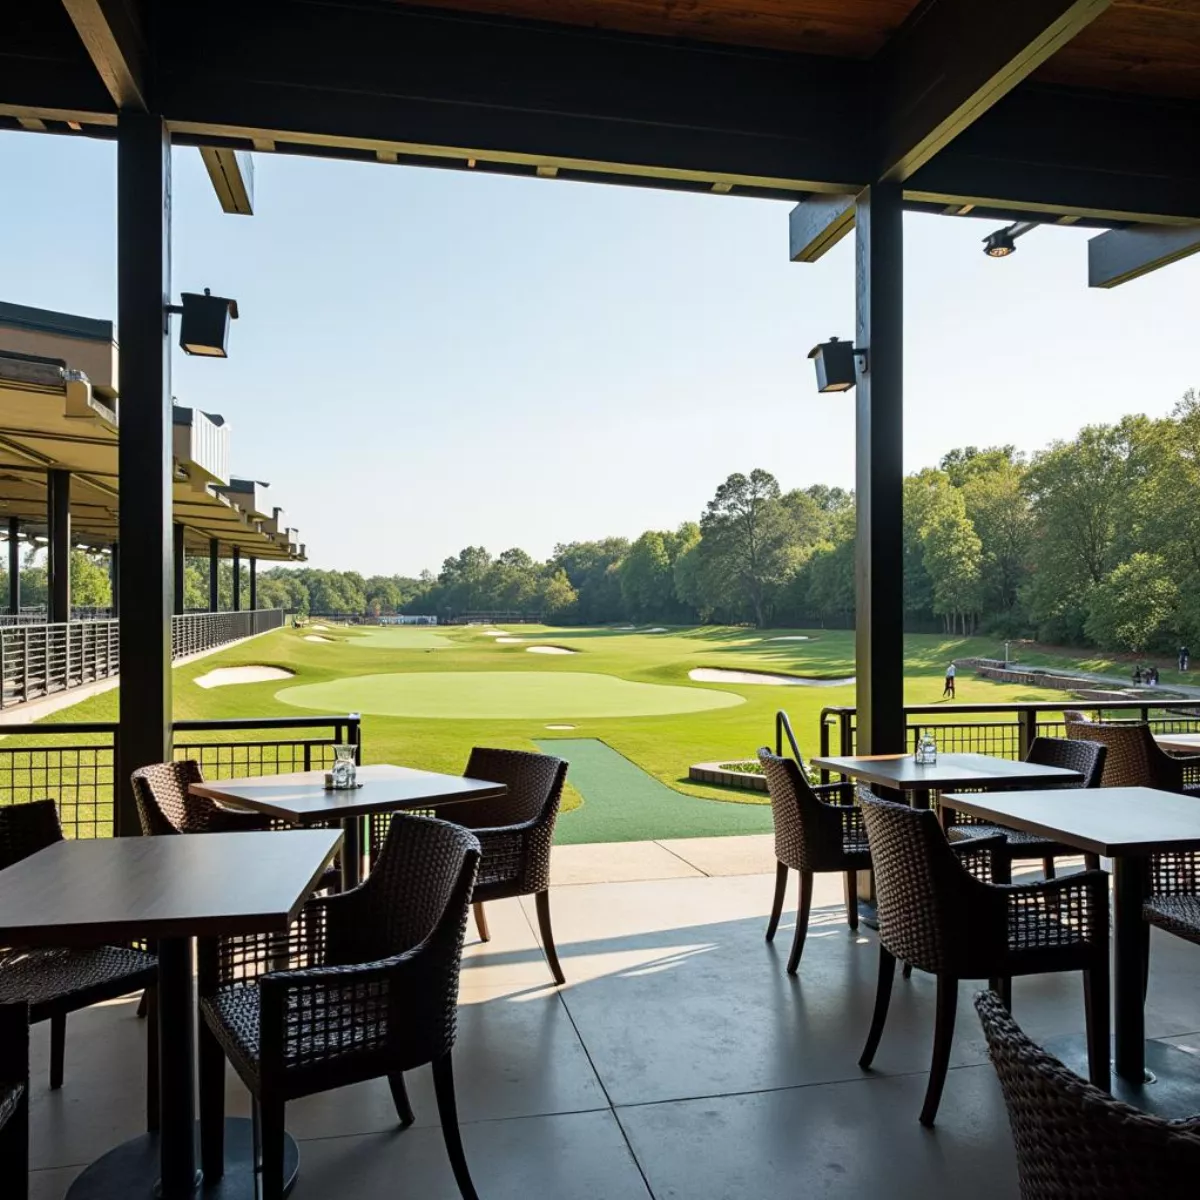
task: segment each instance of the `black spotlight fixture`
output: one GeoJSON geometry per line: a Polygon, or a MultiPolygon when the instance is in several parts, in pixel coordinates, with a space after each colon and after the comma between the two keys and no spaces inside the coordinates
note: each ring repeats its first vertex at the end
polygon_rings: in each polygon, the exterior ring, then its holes
{"type": "Polygon", "coordinates": [[[1015,222],[987,235],[983,240],[985,254],[990,257],[997,258],[1006,257],[1016,252],[1015,239],[1027,233],[1039,224],[1035,222],[1015,222]]]}
{"type": "Polygon", "coordinates": [[[833,336],[829,341],[816,345],[807,356],[814,361],[817,378],[818,391],[822,393],[843,392],[853,388],[857,382],[857,358],[862,357],[865,369],[866,350],[855,347],[852,342],[844,342],[833,336]]]}
{"type": "Polygon", "coordinates": [[[180,346],[187,354],[214,357],[227,357],[227,345],[230,321],[239,317],[236,300],[212,295],[207,287],[203,294],[181,293],[181,304],[168,306],[167,312],[180,315],[180,346]]]}

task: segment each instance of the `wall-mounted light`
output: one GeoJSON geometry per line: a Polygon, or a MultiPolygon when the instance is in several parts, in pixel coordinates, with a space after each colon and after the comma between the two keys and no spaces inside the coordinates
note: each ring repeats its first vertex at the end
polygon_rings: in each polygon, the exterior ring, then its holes
{"type": "Polygon", "coordinates": [[[180,328],[180,346],[188,354],[215,357],[227,357],[227,344],[230,320],[239,318],[237,300],[211,295],[207,287],[203,294],[181,293],[181,305],[167,305],[166,312],[181,315],[180,328]]]}
{"type": "Polygon", "coordinates": [[[857,359],[862,359],[862,371],[866,370],[867,351],[863,348],[857,348],[850,342],[844,342],[832,336],[830,341],[816,345],[807,356],[814,361],[817,378],[818,391],[822,393],[839,392],[848,390],[856,385],[858,377],[857,359]]]}
{"type": "Polygon", "coordinates": [[[1016,252],[1015,239],[1036,228],[1038,223],[1034,222],[1015,222],[987,235],[983,240],[985,254],[990,257],[999,258],[1006,257],[1016,252]]]}

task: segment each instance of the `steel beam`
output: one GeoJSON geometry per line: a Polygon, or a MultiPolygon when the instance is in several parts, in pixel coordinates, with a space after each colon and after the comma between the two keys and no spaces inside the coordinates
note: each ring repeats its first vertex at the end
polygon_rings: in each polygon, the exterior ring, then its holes
{"type": "Polygon", "coordinates": [[[119,542],[112,542],[110,549],[110,561],[109,565],[111,600],[111,614],[113,618],[119,618],[120,614],[120,551],[119,542]]]}
{"type": "Polygon", "coordinates": [[[1092,238],[1088,241],[1088,287],[1093,288],[1112,288],[1142,276],[1200,251],[1200,226],[1143,226],[1109,231],[1092,238]]]}
{"type": "Polygon", "coordinates": [[[815,262],[854,228],[856,198],[851,195],[815,195],[802,202],[791,211],[789,221],[790,262],[815,262]]]}
{"type": "Polygon", "coordinates": [[[249,559],[249,607],[252,612],[258,608],[257,588],[257,558],[252,555],[249,559]]]}
{"type": "Polygon", "coordinates": [[[71,619],[71,524],[70,501],[71,475],[69,471],[55,469],[47,472],[47,503],[48,541],[47,573],[48,619],[51,623],[64,623],[71,619]]]}
{"type": "Polygon", "coordinates": [[[120,0],[63,0],[63,4],[99,76],[117,109],[146,111],[146,91],[143,60],[145,56],[144,41],[131,5],[120,0]]]}
{"type": "Polygon", "coordinates": [[[884,183],[862,191],[856,202],[857,347],[865,349],[856,389],[856,619],[857,749],[859,753],[902,752],[905,748],[903,689],[903,242],[901,189],[898,184],[884,183]]]}
{"type": "Polygon", "coordinates": [[[176,523],[173,528],[173,612],[177,615],[183,614],[185,610],[185,582],[186,552],[185,539],[186,529],[184,525],[176,523]]]}
{"type": "Polygon", "coordinates": [[[240,601],[241,583],[241,565],[240,550],[239,546],[234,546],[232,557],[232,611],[240,611],[241,605],[240,601]]]}
{"type": "Polygon", "coordinates": [[[219,585],[219,542],[218,538],[211,538],[209,548],[209,611],[214,613],[220,611],[219,585]]]}
{"type": "Polygon", "coordinates": [[[121,600],[120,633],[122,666],[119,703],[117,835],[137,835],[139,828],[129,777],[134,768],[171,759],[172,731],[171,628],[172,590],[172,410],[168,330],[164,307],[170,300],[170,139],[163,119],[153,113],[121,112],[118,123],[117,174],[119,381],[122,419],[118,453],[119,505],[119,542],[137,550],[121,557],[119,571],[121,600]]]}
{"type": "Polygon", "coordinates": [[[19,614],[21,589],[20,578],[21,569],[19,536],[20,530],[20,519],[14,516],[9,518],[8,527],[8,598],[9,612],[14,616],[19,614]]]}

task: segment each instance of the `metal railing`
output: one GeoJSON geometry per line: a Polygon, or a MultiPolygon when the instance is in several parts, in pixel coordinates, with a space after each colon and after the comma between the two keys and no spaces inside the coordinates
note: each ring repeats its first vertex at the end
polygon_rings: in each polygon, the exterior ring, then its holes
{"type": "MultiPolygon", "coordinates": [[[[113,677],[119,673],[119,620],[93,620],[64,623],[26,623],[0,628],[0,709],[113,677]]],[[[172,617],[172,657],[178,659],[283,626],[284,612],[279,609],[249,611],[188,614],[172,617]]]]}
{"type": "MultiPolygon", "coordinates": [[[[43,725],[0,725],[0,734],[7,735],[0,745],[0,806],[53,797],[68,838],[111,837],[115,831],[116,793],[122,774],[117,758],[117,722],[98,722],[43,725]]],[[[358,745],[361,759],[361,724],[357,715],[311,717],[177,721],[174,725],[174,758],[196,758],[206,778],[241,777],[306,770],[326,770],[333,764],[333,746],[345,743],[358,745]]]]}
{"type": "MultiPolygon", "coordinates": [[[[1157,732],[1200,732],[1200,700],[1134,700],[1095,702],[1067,700],[1054,702],[1014,702],[1006,704],[956,704],[952,710],[943,705],[905,706],[906,749],[914,751],[924,731],[931,731],[939,748],[948,752],[977,752],[1013,759],[1024,758],[1035,736],[1065,736],[1065,710],[1082,711],[1103,719],[1116,715],[1148,723],[1157,732]],[[963,716],[1009,718],[1002,720],[960,720],[963,716]]],[[[820,756],[845,756],[856,752],[856,707],[834,705],[823,709],[820,716],[819,738],[820,756]]],[[[828,782],[828,772],[822,772],[822,782],[828,782]]]]}

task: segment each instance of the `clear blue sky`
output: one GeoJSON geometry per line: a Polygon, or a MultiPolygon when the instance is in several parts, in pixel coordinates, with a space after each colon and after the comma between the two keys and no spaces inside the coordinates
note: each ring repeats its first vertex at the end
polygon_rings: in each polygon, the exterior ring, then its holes
{"type": "MultiPolygon", "coordinates": [[[[223,215],[194,148],[175,150],[174,284],[176,292],[207,286],[240,302],[226,362],[174,357],[174,390],[179,402],[223,413],[233,426],[234,470],[268,480],[320,566],[412,574],[468,544],[521,545],[540,558],[558,541],[638,532],[695,518],[725,475],[761,465],[787,486],[853,483],[853,398],[817,396],[806,352],[829,335],[853,336],[853,238],[812,266],[787,262],[787,203],[268,155],[256,156],[256,216],[223,215]]],[[[912,216],[906,219],[906,464],[916,470],[957,445],[1013,442],[1028,450],[1131,411],[1162,415],[1200,375],[1195,319],[1200,257],[1110,292],[1086,289],[1086,231],[1037,229],[1004,262],[986,259],[979,242],[992,225],[967,219],[912,216]]],[[[115,310],[115,147],[105,142],[0,132],[0,299],[109,318],[115,310]]]]}

